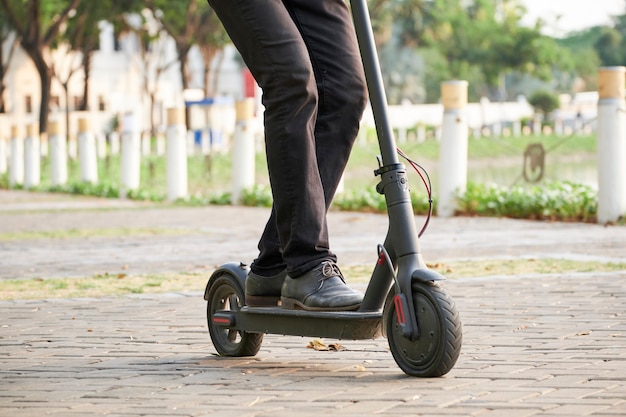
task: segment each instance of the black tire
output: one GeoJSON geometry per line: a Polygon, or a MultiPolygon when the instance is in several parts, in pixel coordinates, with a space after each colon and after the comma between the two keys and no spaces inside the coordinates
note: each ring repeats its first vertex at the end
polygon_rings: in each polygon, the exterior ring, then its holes
{"type": "Polygon", "coordinates": [[[216,312],[222,310],[239,310],[244,304],[244,291],[237,278],[225,272],[224,274],[218,277],[210,284],[209,295],[207,301],[207,313],[208,327],[211,339],[218,353],[223,356],[239,357],[256,355],[260,349],[263,338],[263,333],[250,333],[227,328],[213,323],[213,317],[216,312]]]}
{"type": "Polygon", "coordinates": [[[442,287],[435,283],[415,281],[412,286],[413,303],[417,311],[417,317],[419,332],[419,337],[413,341],[403,336],[401,329],[398,324],[392,297],[388,297],[384,320],[389,346],[394,359],[403,372],[410,376],[423,377],[438,377],[446,374],[453,368],[459,356],[462,343],[462,327],[460,317],[453,300],[442,287]]]}

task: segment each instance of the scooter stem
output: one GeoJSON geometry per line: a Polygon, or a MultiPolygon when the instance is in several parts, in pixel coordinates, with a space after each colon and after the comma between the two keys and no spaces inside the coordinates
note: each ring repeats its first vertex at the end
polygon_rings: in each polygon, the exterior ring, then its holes
{"type": "Polygon", "coordinates": [[[356,33],[361,54],[366,78],[369,91],[369,95],[373,113],[379,142],[383,165],[390,165],[398,163],[398,159],[393,132],[389,123],[387,115],[387,101],[374,39],[369,12],[367,5],[366,0],[350,0],[356,33]]]}

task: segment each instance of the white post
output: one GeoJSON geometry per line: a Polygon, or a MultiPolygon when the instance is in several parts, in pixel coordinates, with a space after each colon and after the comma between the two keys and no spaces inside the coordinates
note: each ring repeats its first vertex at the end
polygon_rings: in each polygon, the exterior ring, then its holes
{"type": "Polygon", "coordinates": [[[426,141],[426,128],[424,125],[420,124],[417,128],[417,141],[418,143],[422,143],[426,141]]]}
{"type": "Polygon", "coordinates": [[[398,133],[397,134],[397,140],[399,144],[405,144],[407,141],[407,129],[404,127],[401,127],[397,128],[398,133]]]}
{"type": "Polygon", "coordinates": [[[453,216],[457,206],[456,199],[457,193],[465,191],[467,180],[468,140],[468,122],[466,113],[468,86],[467,81],[449,81],[441,84],[442,100],[444,108],[440,152],[440,161],[439,200],[437,212],[438,216],[447,217],[453,216]]]}
{"type": "Polygon", "coordinates": [[[500,120],[496,120],[498,121],[494,122],[491,132],[494,135],[492,136],[500,137],[502,136],[502,132],[503,130],[502,125],[502,121],[500,120]]]}
{"type": "Polygon", "coordinates": [[[232,172],[232,204],[240,204],[244,189],[252,187],[255,182],[255,145],[254,134],[252,128],[252,121],[254,117],[254,100],[250,98],[236,102],[236,123],[233,138],[233,144],[232,153],[233,157],[232,172]]]}
{"type": "Polygon", "coordinates": [[[96,133],[97,155],[99,159],[105,159],[107,154],[106,137],[105,133],[103,131],[99,131],[96,133]]]}
{"type": "Polygon", "coordinates": [[[0,120],[3,124],[0,124],[0,175],[5,174],[8,169],[8,161],[9,155],[7,143],[5,136],[5,133],[1,126],[4,125],[4,119],[0,115],[0,120]]]}
{"type": "Polygon", "coordinates": [[[603,224],[616,221],[622,216],[626,214],[626,118],[625,83],[626,67],[620,66],[599,68],[598,89],[599,96],[597,125],[598,175],[598,223],[603,224]]]}
{"type": "Polygon", "coordinates": [[[39,146],[40,156],[43,158],[47,158],[49,155],[49,141],[48,137],[47,132],[43,132],[39,134],[39,146]]]}
{"type": "Polygon", "coordinates": [[[157,156],[161,156],[165,155],[166,150],[166,146],[165,135],[161,128],[157,133],[156,142],[156,152],[157,156]]]}
{"type": "Polygon", "coordinates": [[[140,134],[141,138],[141,155],[146,157],[151,155],[151,133],[148,129],[140,134]]]}
{"type": "Polygon", "coordinates": [[[121,178],[120,197],[125,198],[129,190],[135,190],[139,187],[140,181],[141,149],[141,134],[137,124],[138,119],[134,113],[128,113],[123,116],[122,135],[121,160],[121,178]]]}
{"type": "Polygon", "coordinates": [[[167,123],[168,125],[166,133],[167,139],[167,152],[166,161],[167,179],[168,201],[174,201],[178,199],[187,197],[188,191],[187,152],[187,137],[184,108],[170,108],[167,112],[167,123]]]}
{"type": "Polygon", "coordinates": [[[195,132],[191,129],[186,132],[186,148],[188,156],[193,156],[195,153],[195,132]]]}
{"type": "Polygon", "coordinates": [[[73,161],[76,161],[78,157],[78,147],[77,143],[76,136],[70,133],[70,130],[68,125],[68,130],[66,133],[68,137],[67,145],[66,143],[69,158],[73,161]]]}
{"type": "Polygon", "coordinates": [[[98,183],[98,170],[95,137],[91,129],[90,120],[86,117],[82,117],[78,119],[78,153],[81,177],[82,182],[98,183]]]}
{"type": "Polygon", "coordinates": [[[110,155],[118,155],[120,152],[120,136],[118,132],[114,131],[109,134],[110,155]]]}
{"type": "Polygon", "coordinates": [[[49,124],[49,143],[50,159],[51,183],[53,186],[64,185],[67,181],[67,148],[66,137],[60,133],[60,123],[56,121],[51,121],[49,124]]]}
{"type": "Polygon", "coordinates": [[[20,136],[20,132],[18,126],[12,126],[11,131],[11,155],[9,177],[9,183],[11,187],[18,185],[22,185],[24,181],[24,144],[23,140],[20,136]]]}
{"type": "Polygon", "coordinates": [[[563,120],[559,117],[557,117],[554,122],[554,131],[555,135],[560,136],[562,136],[564,133],[564,127],[563,120]]]}
{"type": "Polygon", "coordinates": [[[41,174],[41,154],[39,134],[38,129],[38,125],[34,124],[29,124],[26,128],[26,136],[24,142],[24,188],[29,189],[37,186],[40,184],[41,174]]]}
{"type": "Polygon", "coordinates": [[[532,128],[534,136],[538,136],[542,134],[542,120],[538,115],[534,115],[533,120],[533,128],[532,128]]]}

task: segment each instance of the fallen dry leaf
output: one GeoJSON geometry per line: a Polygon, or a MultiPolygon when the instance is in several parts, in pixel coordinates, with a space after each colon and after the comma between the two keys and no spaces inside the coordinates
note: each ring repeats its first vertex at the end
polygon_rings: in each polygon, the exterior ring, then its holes
{"type": "Polygon", "coordinates": [[[317,351],[326,351],[330,349],[321,341],[322,340],[316,339],[314,340],[309,342],[307,346],[307,348],[313,349],[317,351]]]}
{"type": "Polygon", "coordinates": [[[329,350],[334,351],[340,351],[345,350],[345,347],[338,343],[333,343],[329,345],[329,350]]]}
{"type": "Polygon", "coordinates": [[[316,350],[317,351],[341,351],[346,349],[345,347],[338,343],[332,343],[327,346],[325,343],[318,339],[309,342],[307,346],[307,348],[316,350]]]}

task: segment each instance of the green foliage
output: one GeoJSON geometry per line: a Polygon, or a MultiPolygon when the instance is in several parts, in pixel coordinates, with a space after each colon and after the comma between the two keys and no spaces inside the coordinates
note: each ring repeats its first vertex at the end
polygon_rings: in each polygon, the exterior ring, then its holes
{"type": "Polygon", "coordinates": [[[336,196],[333,202],[333,206],[344,211],[360,211],[385,212],[386,210],[384,197],[374,190],[370,189],[363,190],[353,190],[336,196]]]}
{"type": "Polygon", "coordinates": [[[534,92],[533,92],[529,99],[529,104],[534,107],[535,111],[541,113],[546,117],[555,110],[559,107],[559,100],[557,95],[545,90],[539,90],[534,92]]]}
{"type": "Polygon", "coordinates": [[[457,78],[466,79],[474,67],[479,68],[484,77],[484,81],[488,87],[498,86],[504,73],[514,71],[531,74],[543,79],[548,78],[555,63],[562,66],[569,62],[566,53],[550,38],[541,34],[540,25],[530,28],[520,23],[524,10],[514,1],[477,0],[472,2],[463,2],[452,0],[430,2],[429,12],[433,15],[436,24],[431,27],[431,42],[446,58],[449,63],[451,75],[457,78]]]}
{"type": "Polygon", "coordinates": [[[540,220],[579,221],[587,222],[595,220],[597,209],[597,193],[589,186],[567,182],[559,182],[530,188],[518,187],[503,187],[492,185],[469,183],[466,192],[458,197],[460,209],[458,214],[519,218],[540,220]]]}
{"type": "Polygon", "coordinates": [[[262,185],[256,185],[250,189],[246,189],[243,193],[242,200],[243,204],[247,206],[264,207],[271,207],[273,200],[270,187],[262,185]]]}
{"type": "Polygon", "coordinates": [[[120,194],[118,186],[108,181],[102,181],[96,184],[85,182],[72,181],[62,186],[47,186],[43,185],[37,188],[38,190],[52,192],[58,192],[70,194],[85,195],[108,198],[118,198],[120,194]]]}
{"type": "Polygon", "coordinates": [[[626,39],[624,39],[624,35],[617,28],[604,28],[594,45],[603,66],[617,66],[626,64],[626,54],[623,49],[626,47],[626,39]]]}
{"type": "MultiPolygon", "coordinates": [[[[333,201],[333,207],[343,211],[361,211],[381,213],[386,212],[386,205],[384,196],[380,194],[374,189],[366,189],[362,190],[352,190],[348,192],[337,195],[333,201]]],[[[411,193],[411,200],[414,213],[422,215],[427,214],[429,210],[428,197],[415,193],[411,193]]]]}

